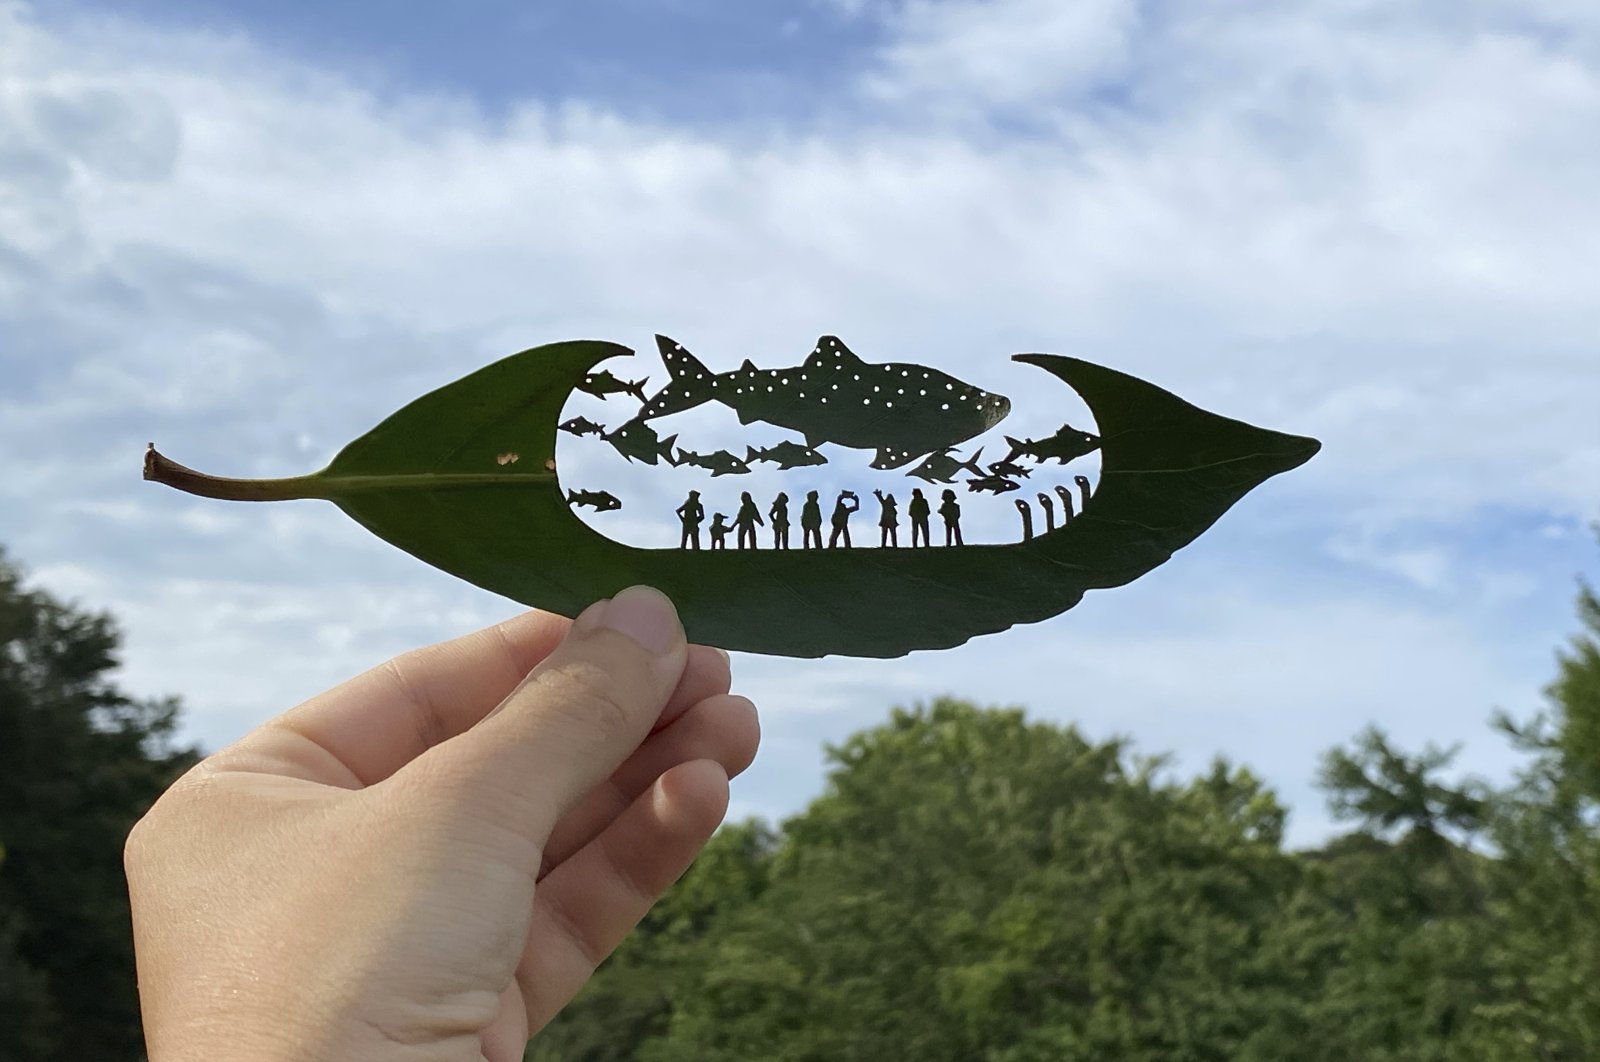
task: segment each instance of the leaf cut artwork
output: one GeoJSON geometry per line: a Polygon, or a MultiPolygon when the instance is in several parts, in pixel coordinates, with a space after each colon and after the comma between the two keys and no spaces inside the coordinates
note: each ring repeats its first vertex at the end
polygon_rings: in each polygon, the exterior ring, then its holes
{"type": "Polygon", "coordinates": [[[268,480],[224,479],[192,471],[149,448],[144,477],[197,495],[232,500],[327,499],[384,540],[440,569],[523,603],[569,616],[635,583],[650,584],[673,597],[691,640],[732,650],[798,657],[889,657],[962,644],[973,637],[1047,619],[1077,604],[1087,590],[1119,587],[1158,567],[1264,480],[1305,463],[1321,448],[1317,440],[1263,429],[1199,409],[1152,384],[1078,358],[1033,353],[1013,357],[1074,390],[1090,408],[1098,435],[1066,425],[1042,440],[1006,439],[1012,450],[986,468],[956,447],[1005,419],[1011,401],[934,370],[904,363],[868,364],[831,336],[792,368],[713,373],[673,340],[657,337],[672,379],[655,395],[596,366],[634,351],[602,340],[559,342],[519,352],[416,399],[343,448],[323,470],[305,476],[268,480]],[[823,464],[822,444],[871,449],[876,470],[914,465],[909,473],[935,486],[902,497],[874,490],[878,548],[850,548],[850,517],[862,507],[854,490],[808,491],[799,506],[803,548],[790,549],[788,494],[760,504],[746,491],[732,524],[719,512],[710,528],[712,548],[700,549],[699,529],[709,510],[696,490],[679,509],[679,548],[642,548],[613,541],[578,518],[574,504],[606,512],[623,505],[613,494],[560,485],[554,459],[558,430],[602,438],[629,460],[693,462],[717,475],[746,473],[754,460],[786,468],[823,464]],[[677,448],[646,422],[714,399],[734,409],[743,424],[759,420],[800,432],[806,443],[701,454],[677,448]],[[1098,449],[1100,481],[1074,475],[1076,494],[1061,485],[1036,491],[1043,523],[1034,525],[1030,501],[1009,495],[1027,473],[1098,449]],[[965,544],[960,525],[963,504],[1014,507],[1023,522],[1018,542],[965,544]],[[627,421],[608,432],[595,422],[560,419],[573,391],[632,398],[627,421]],[[771,546],[757,545],[762,510],[771,519],[771,546]],[[970,473],[964,499],[941,485],[970,473]],[[899,546],[901,502],[911,528],[910,545],[899,546]]]}

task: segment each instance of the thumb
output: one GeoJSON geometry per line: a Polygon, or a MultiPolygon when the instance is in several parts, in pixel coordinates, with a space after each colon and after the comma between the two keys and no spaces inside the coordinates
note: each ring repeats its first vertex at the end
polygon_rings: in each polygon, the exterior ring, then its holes
{"type": "Polygon", "coordinates": [[[674,606],[667,597],[650,587],[636,586],[589,606],[573,623],[563,641],[482,722],[428,754],[444,754],[421,773],[440,776],[449,810],[485,824],[508,828],[542,849],[558,820],[590,790],[611,775],[646,738],[677,685],[687,662],[686,640],[674,606]]]}

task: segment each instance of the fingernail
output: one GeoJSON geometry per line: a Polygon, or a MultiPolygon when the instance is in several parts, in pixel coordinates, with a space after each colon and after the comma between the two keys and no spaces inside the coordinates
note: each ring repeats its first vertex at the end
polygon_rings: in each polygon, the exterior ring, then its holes
{"type": "Polygon", "coordinates": [[[731,658],[728,651],[719,647],[714,647],[716,652],[720,654],[725,663],[729,664],[731,668],[731,658]]]}
{"type": "Polygon", "coordinates": [[[600,625],[626,635],[654,654],[660,655],[668,651],[679,637],[680,627],[676,611],[670,600],[658,591],[646,586],[633,586],[616,595],[606,605],[600,617],[600,625]]]}

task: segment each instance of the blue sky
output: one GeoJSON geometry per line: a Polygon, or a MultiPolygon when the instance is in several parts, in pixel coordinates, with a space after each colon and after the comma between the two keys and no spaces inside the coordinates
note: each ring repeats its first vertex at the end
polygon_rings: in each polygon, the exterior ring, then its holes
{"type": "MultiPolygon", "coordinates": [[[[118,613],[127,629],[126,680],[141,692],[184,694],[190,735],[211,747],[384,656],[507,616],[515,606],[420,565],[316,502],[258,508],[189,499],[138,481],[138,454],[151,438],[178,461],[227,475],[307,472],[406,400],[517,348],[580,335],[627,342],[654,375],[651,335],[671,333],[714,368],[787,363],[829,331],[871,360],[921,360],[1016,398],[1031,389],[1013,351],[1056,350],[1127,369],[1215,411],[1324,440],[1313,463],[1260,489],[1160,571],[1047,622],[901,661],[737,659],[738,682],[764,709],[765,748],[735,792],[735,814],[787,815],[820,789],[822,748],[901,705],[948,692],[1117,735],[1197,771],[1219,752],[1251,764],[1293,804],[1292,838],[1312,843],[1330,827],[1312,783],[1319,753],[1376,721],[1407,742],[1461,742],[1463,767],[1501,778],[1517,761],[1485,724],[1492,708],[1531,712],[1571,623],[1575,576],[1600,570],[1589,523],[1600,515],[1600,199],[1600,10],[1562,0],[1458,0],[1141,3],[1130,0],[917,0],[906,2],[325,5],[0,0],[0,544],[57,592],[118,613]]],[[[641,499],[605,526],[619,537],[654,542],[687,471],[666,483],[618,482],[641,499]]],[[[700,450],[738,441],[736,422],[699,422],[700,450]]],[[[608,476],[580,444],[566,467],[608,476]]]]}
{"type": "Polygon", "coordinates": [[[807,0],[747,4],[701,0],[604,0],[531,4],[505,0],[476,0],[453,4],[413,2],[331,4],[300,0],[258,5],[211,0],[140,0],[103,6],[71,0],[53,10],[68,17],[101,10],[160,27],[241,35],[317,64],[341,67],[383,91],[462,93],[492,114],[534,99],[550,102],[579,99],[637,116],[657,116],[676,122],[760,121],[810,116],[822,98],[837,98],[882,35],[879,23],[838,6],[807,0]]]}

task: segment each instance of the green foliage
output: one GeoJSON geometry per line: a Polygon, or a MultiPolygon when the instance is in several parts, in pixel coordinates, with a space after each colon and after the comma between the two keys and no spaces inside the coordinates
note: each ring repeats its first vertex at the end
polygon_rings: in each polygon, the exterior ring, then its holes
{"type": "Polygon", "coordinates": [[[141,701],[126,696],[111,682],[119,636],[107,615],[82,612],[21,584],[21,574],[0,555],[0,859],[0,1055],[29,1061],[142,1058],[127,896],[120,857],[127,830],[177,774],[194,760],[194,752],[169,745],[178,707],[171,701],[141,701]]]}
{"type": "Polygon", "coordinates": [[[1200,534],[1250,490],[1312,458],[1321,444],[1208,413],[1151,384],[1077,359],[1041,354],[1017,355],[1077,391],[1095,415],[1102,441],[1100,484],[1082,512],[1052,532],[1021,543],[912,550],[689,550],[633,548],[596,534],[574,516],[559,486],[554,452],[562,404],[599,361],[632,352],[614,343],[575,341],[534,348],[505,358],[413,401],[346,446],[324,470],[308,476],[266,481],[220,480],[177,465],[151,450],[144,476],[200,495],[249,500],[328,498],[370,531],[432,565],[526,604],[572,616],[593,602],[643,582],[672,597],[691,640],[735,650],[805,657],[833,654],[885,657],[960,644],[975,636],[1049,618],[1075,605],[1086,590],[1124,585],[1154,569],[1200,534]]]}
{"type": "Polygon", "coordinates": [[[1501,792],[1453,772],[1453,750],[1402,751],[1374,728],[1324,757],[1322,777],[1332,808],[1356,827],[1313,852],[1283,850],[1284,810],[1249,772],[1223,763],[1188,781],[1116,741],[1093,743],[1074,730],[946,699],[906,711],[830,750],[828,790],[775,834],[751,823],[728,829],[633,939],[528,1054],[538,1060],[698,1062],[920,1059],[1031,1062],[1086,1059],[1362,1062],[1569,1062],[1600,1057],[1600,806],[1594,745],[1600,722],[1600,612],[1587,589],[1579,603],[1586,631],[1563,652],[1548,712],[1524,726],[1501,721],[1531,755],[1520,782],[1501,792]]]}

